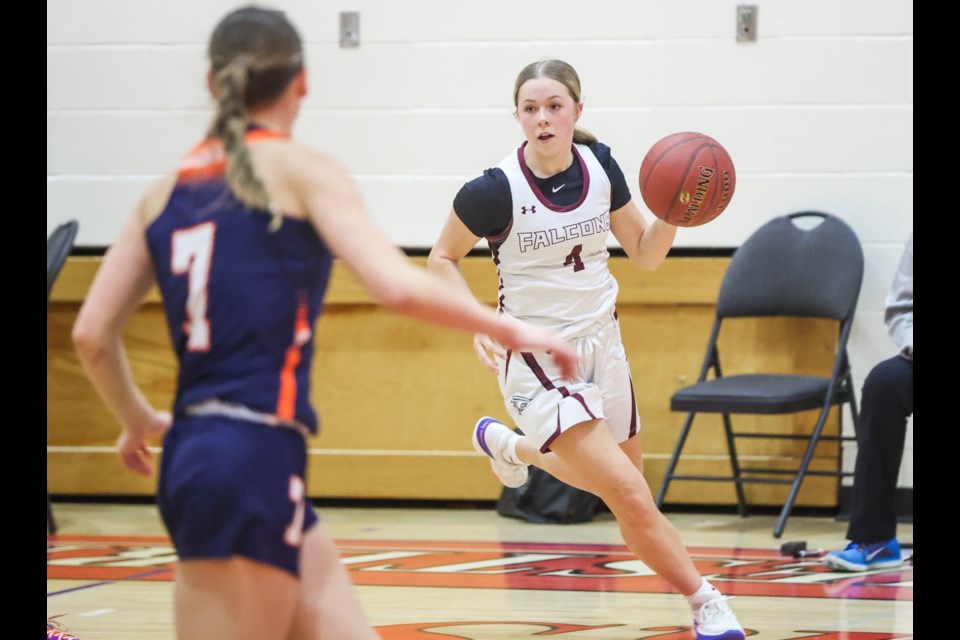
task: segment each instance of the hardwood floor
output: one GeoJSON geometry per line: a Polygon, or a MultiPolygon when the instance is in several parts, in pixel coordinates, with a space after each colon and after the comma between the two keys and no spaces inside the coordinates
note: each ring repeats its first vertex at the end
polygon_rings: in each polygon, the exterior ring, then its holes
{"type": "MultiPolygon", "coordinates": [[[[689,609],[681,597],[625,549],[614,519],[606,512],[589,524],[541,525],[501,517],[490,508],[452,506],[442,508],[319,507],[317,512],[338,546],[372,621],[384,640],[492,640],[555,637],[559,640],[677,640],[691,638],[689,609]]],[[[835,573],[816,558],[796,559],[779,554],[781,542],[804,539],[810,549],[840,549],[847,524],[828,518],[791,516],[782,540],[771,537],[775,516],[667,514],[678,528],[700,571],[734,600],[730,602],[750,636],[762,640],[904,640],[913,637],[913,564],[895,570],[860,573],[835,573]]],[[[59,533],[48,537],[47,610],[81,640],[173,640],[172,601],[176,557],[153,505],[53,502],[59,533]]],[[[902,542],[913,543],[913,524],[901,524],[898,534],[902,542]]]]}

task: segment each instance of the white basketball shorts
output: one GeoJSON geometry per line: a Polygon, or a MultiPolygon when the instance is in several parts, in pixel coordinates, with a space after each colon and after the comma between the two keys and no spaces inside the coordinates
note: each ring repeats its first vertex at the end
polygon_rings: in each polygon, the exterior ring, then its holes
{"type": "Polygon", "coordinates": [[[563,432],[577,424],[596,419],[604,419],[616,441],[622,443],[639,432],[640,422],[630,372],[618,325],[615,310],[581,334],[567,340],[581,359],[575,379],[564,380],[549,354],[542,352],[508,352],[506,360],[500,362],[499,384],[506,408],[517,426],[538,445],[541,452],[548,453],[552,441],[563,432]]]}

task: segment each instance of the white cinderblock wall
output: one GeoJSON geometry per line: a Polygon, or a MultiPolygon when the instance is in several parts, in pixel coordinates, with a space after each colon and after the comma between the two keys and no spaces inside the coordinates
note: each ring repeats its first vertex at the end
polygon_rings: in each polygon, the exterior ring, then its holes
{"type": "MultiPolygon", "coordinates": [[[[357,179],[372,213],[399,246],[424,249],[433,243],[460,184],[498,161],[523,138],[511,104],[513,81],[523,65],[542,57],[559,57],[573,64],[581,76],[586,109],[580,123],[610,145],[629,179],[637,174],[644,152],[660,137],[678,130],[700,130],[725,144],[737,167],[736,195],[725,214],[707,225],[678,232],[677,247],[735,247],[770,216],[815,208],[839,215],[851,224],[863,242],[867,267],[850,352],[858,390],[871,366],[896,352],[882,324],[882,303],[913,221],[913,0],[746,0],[758,7],[757,42],[735,41],[736,4],[727,0],[557,0],[547,5],[506,0],[354,0],[337,4],[316,0],[277,0],[299,27],[306,43],[311,91],[294,135],[341,158],[357,179]],[[360,47],[339,47],[339,12],[360,12],[360,47]]],[[[205,43],[215,22],[239,2],[227,0],[47,0],[47,232],[69,217],[80,220],[77,246],[104,247],[111,244],[141,190],[151,179],[171,169],[181,154],[203,135],[212,112],[205,86],[205,43]]],[[[899,484],[913,487],[912,420],[899,484]]],[[[852,469],[852,447],[844,464],[852,469]]]]}

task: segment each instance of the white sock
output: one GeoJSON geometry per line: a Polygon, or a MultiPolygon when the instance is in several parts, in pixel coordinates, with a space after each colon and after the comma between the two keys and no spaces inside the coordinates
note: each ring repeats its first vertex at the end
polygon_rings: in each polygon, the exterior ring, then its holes
{"type": "Polygon", "coordinates": [[[517,464],[528,464],[520,460],[518,456],[517,457],[516,449],[520,436],[514,432],[514,434],[509,438],[505,453],[505,456],[508,461],[517,464]]]}
{"type": "Polygon", "coordinates": [[[702,604],[708,601],[721,597],[721,593],[704,578],[702,584],[698,590],[691,595],[685,596],[695,614],[702,604]]]}

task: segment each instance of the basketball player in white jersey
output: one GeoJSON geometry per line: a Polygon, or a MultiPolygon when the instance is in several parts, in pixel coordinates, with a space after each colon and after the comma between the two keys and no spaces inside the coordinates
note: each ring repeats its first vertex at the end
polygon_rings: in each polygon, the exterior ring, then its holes
{"type": "Polygon", "coordinates": [[[542,60],[524,67],[514,85],[514,103],[526,140],[497,165],[461,187],[440,236],[429,256],[428,266],[469,289],[458,265],[481,238],[486,238],[499,273],[499,308],[502,313],[558,332],[577,352],[582,362],[575,378],[564,378],[545,353],[510,351],[485,335],[475,335],[474,346],[481,363],[497,374],[506,409],[525,436],[486,416],[473,427],[473,447],[489,456],[495,472],[505,486],[522,486],[531,463],[571,485],[598,495],[615,515],[624,540],[633,553],[689,599],[697,640],[743,640],[746,635],[722,594],[699,575],[674,526],[658,510],[643,475],[638,413],[615,308],[618,285],[608,268],[607,238],[611,230],[632,263],[652,271],[664,260],[674,240],[677,228],[658,219],[649,224],[633,201],[622,172],[607,146],[575,125],[583,111],[579,79],[573,67],[561,60],[542,60]]]}

